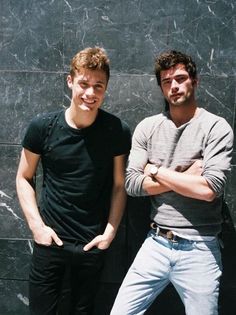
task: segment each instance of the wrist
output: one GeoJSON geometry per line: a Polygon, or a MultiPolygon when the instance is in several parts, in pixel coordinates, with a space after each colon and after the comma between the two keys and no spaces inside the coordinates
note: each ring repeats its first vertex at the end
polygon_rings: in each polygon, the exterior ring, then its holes
{"type": "Polygon", "coordinates": [[[159,169],[161,166],[161,164],[159,163],[155,163],[157,164],[154,164],[150,167],[149,172],[149,176],[153,178],[155,178],[157,175],[159,171],[159,169]]]}
{"type": "Polygon", "coordinates": [[[46,226],[45,225],[42,221],[42,223],[37,223],[33,222],[29,224],[29,227],[31,231],[33,234],[42,229],[46,226]]]}
{"type": "Polygon", "coordinates": [[[108,224],[103,234],[103,235],[105,238],[113,240],[116,234],[116,230],[115,229],[112,225],[108,223],[108,224]]]}

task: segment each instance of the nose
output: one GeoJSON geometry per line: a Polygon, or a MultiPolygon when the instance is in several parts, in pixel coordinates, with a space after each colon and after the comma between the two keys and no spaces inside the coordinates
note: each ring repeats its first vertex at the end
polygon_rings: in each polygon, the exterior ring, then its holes
{"type": "Polygon", "coordinates": [[[90,96],[94,94],[94,88],[91,86],[87,88],[85,92],[86,94],[86,95],[90,96]]]}
{"type": "Polygon", "coordinates": [[[178,83],[174,78],[171,83],[171,90],[178,90],[178,83]]]}

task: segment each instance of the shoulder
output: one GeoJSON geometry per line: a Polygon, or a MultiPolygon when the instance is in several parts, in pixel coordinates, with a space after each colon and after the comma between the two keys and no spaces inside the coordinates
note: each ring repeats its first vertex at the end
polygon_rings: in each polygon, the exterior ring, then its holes
{"type": "Polygon", "coordinates": [[[58,111],[47,113],[41,113],[35,116],[31,121],[29,125],[29,127],[34,128],[40,128],[40,129],[45,127],[49,125],[54,120],[62,113],[62,110],[59,111],[58,111]]]}
{"type": "Polygon", "coordinates": [[[22,142],[23,147],[33,152],[38,154],[42,154],[43,150],[43,144],[46,138],[49,136],[51,128],[57,120],[56,118],[60,116],[58,115],[63,112],[61,111],[56,111],[58,112],[40,114],[34,117],[29,124],[27,128],[24,136],[22,142]]]}
{"type": "Polygon", "coordinates": [[[115,132],[130,132],[130,130],[128,125],[126,122],[115,115],[108,112],[100,109],[99,112],[99,116],[98,118],[102,125],[105,130],[109,130],[115,132]]]}
{"type": "Polygon", "coordinates": [[[214,114],[210,112],[205,109],[201,108],[201,114],[199,118],[200,118],[203,124],[203,126],[210,128],[212,130],[217,130],[220,132],[232,132],[232,129],[228,122],[227,123],[226,119],[218,115],[214,114]]]}
{"type": "Polygon", "coordinates": [[[168,118],[166,116],[164,113],[160,113],[160,114],[150,116],[145,118],[136,126],[135,131],[137,133],[143,132],[147,137],[148,136],[152,135],[153,133],[162,123],[164,121],[168,118]]]}
{"type": "Polygon", "coordinates": [[[145,118],[139,123],[141,124],[143,124],[150,125],[148,124],[155,125],[161,122],[166,119],[166,115],[164,113],[160,113],[160,114],[153,115],[145,118]]]}

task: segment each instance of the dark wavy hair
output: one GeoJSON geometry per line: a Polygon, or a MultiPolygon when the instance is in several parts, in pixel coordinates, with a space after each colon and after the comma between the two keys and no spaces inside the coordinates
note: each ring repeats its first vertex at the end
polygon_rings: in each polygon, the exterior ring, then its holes
{"type": "Polygon", "coordinates": [[[189,74],[189,75],[192,79],[196,79],[197,77],[197,71],[195,62],[192,59],[189,55],[174,50],[170,50],[170,51],[165,52],[158,56],[155,61],[155,73],[157,80],[159,86],[161,86],[161,81],[160,74],[162,70],[166,70],[176,65],[177,64],[184,64],[186,70],[189,74]]]}

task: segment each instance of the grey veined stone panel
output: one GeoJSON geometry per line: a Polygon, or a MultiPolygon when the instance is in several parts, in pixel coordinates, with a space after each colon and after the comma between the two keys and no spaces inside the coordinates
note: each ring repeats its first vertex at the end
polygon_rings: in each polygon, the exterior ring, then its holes
{"type": "Polygon", "coordinates": [[[36,70],[55,71],[63,70],[63,39],[62,32],[63,28],[62,24],[63,8],[63,1],[59,0],[57,1],[33,0],[31,1],[25,0],[19,1],[1,1],[0,7],[1,17],[0,70],[13,70],[24,71],[28,70],[32,71],[36,70]]]}
{"type": "Polygon", "coordinates": [[[12,280],[4,280],[0,279],[0,297],[1,295],[0,304],[0,314],[5,315],[27,315],[29,314],[28,305],[29,307],[28,290],[28,282],[26,281],[12,280]]]}
{"type": "Polygon", "coordinates": [[[26,72],[0,72],[0,123],[1,127],[0,138],[0,143],[13,143],[18,144],[20,143],[26,127],[31,119],[39,113],[53,111],[62,108],[63,104],[64,82],[64,74],[60,73],[26,72]]]}
{"type": "Polygon", "coordinates": [[[117,72],[137,74],[144,73],[152,74],[153,62],[156,55],[165,50],[175,49],[190,53],[199,64],[199,70],[204,73],[223,75],[228,73],[233,74],[236,68],[234,55],[235,47],[235,6],[234,1],[212,1],[200,0],[181,1],[175,0],[171,1],[161,0],[139,1],[135,0],[127,1],[99,1],[95,0],[87,1],[70,0],[65,2],[64,13],[64,43],[65,65],[68,65],[71,54],[84,47],[94,45],[101,45],[105,47],[111,59],[112,71],[117,72]]]}
{"type": "Polygon", "coordinates": [[[31,235],[25,222],[24,216],[19,206],[15,186],[15,180],[17,168],[20,152],[20,146],[0,145],[0,179],[0,219],[1,223],[0,234],[0,238],[23,238],[28,237],[31,235]]]}
{"type": "Polygon", "coordinates": [[[29,266],[32,252],[33,248],[32,241],[27,239],[24,240],[20,239],[0,239],[0,279],[11,280],[28,280],[29,272],[29,266]]]}

